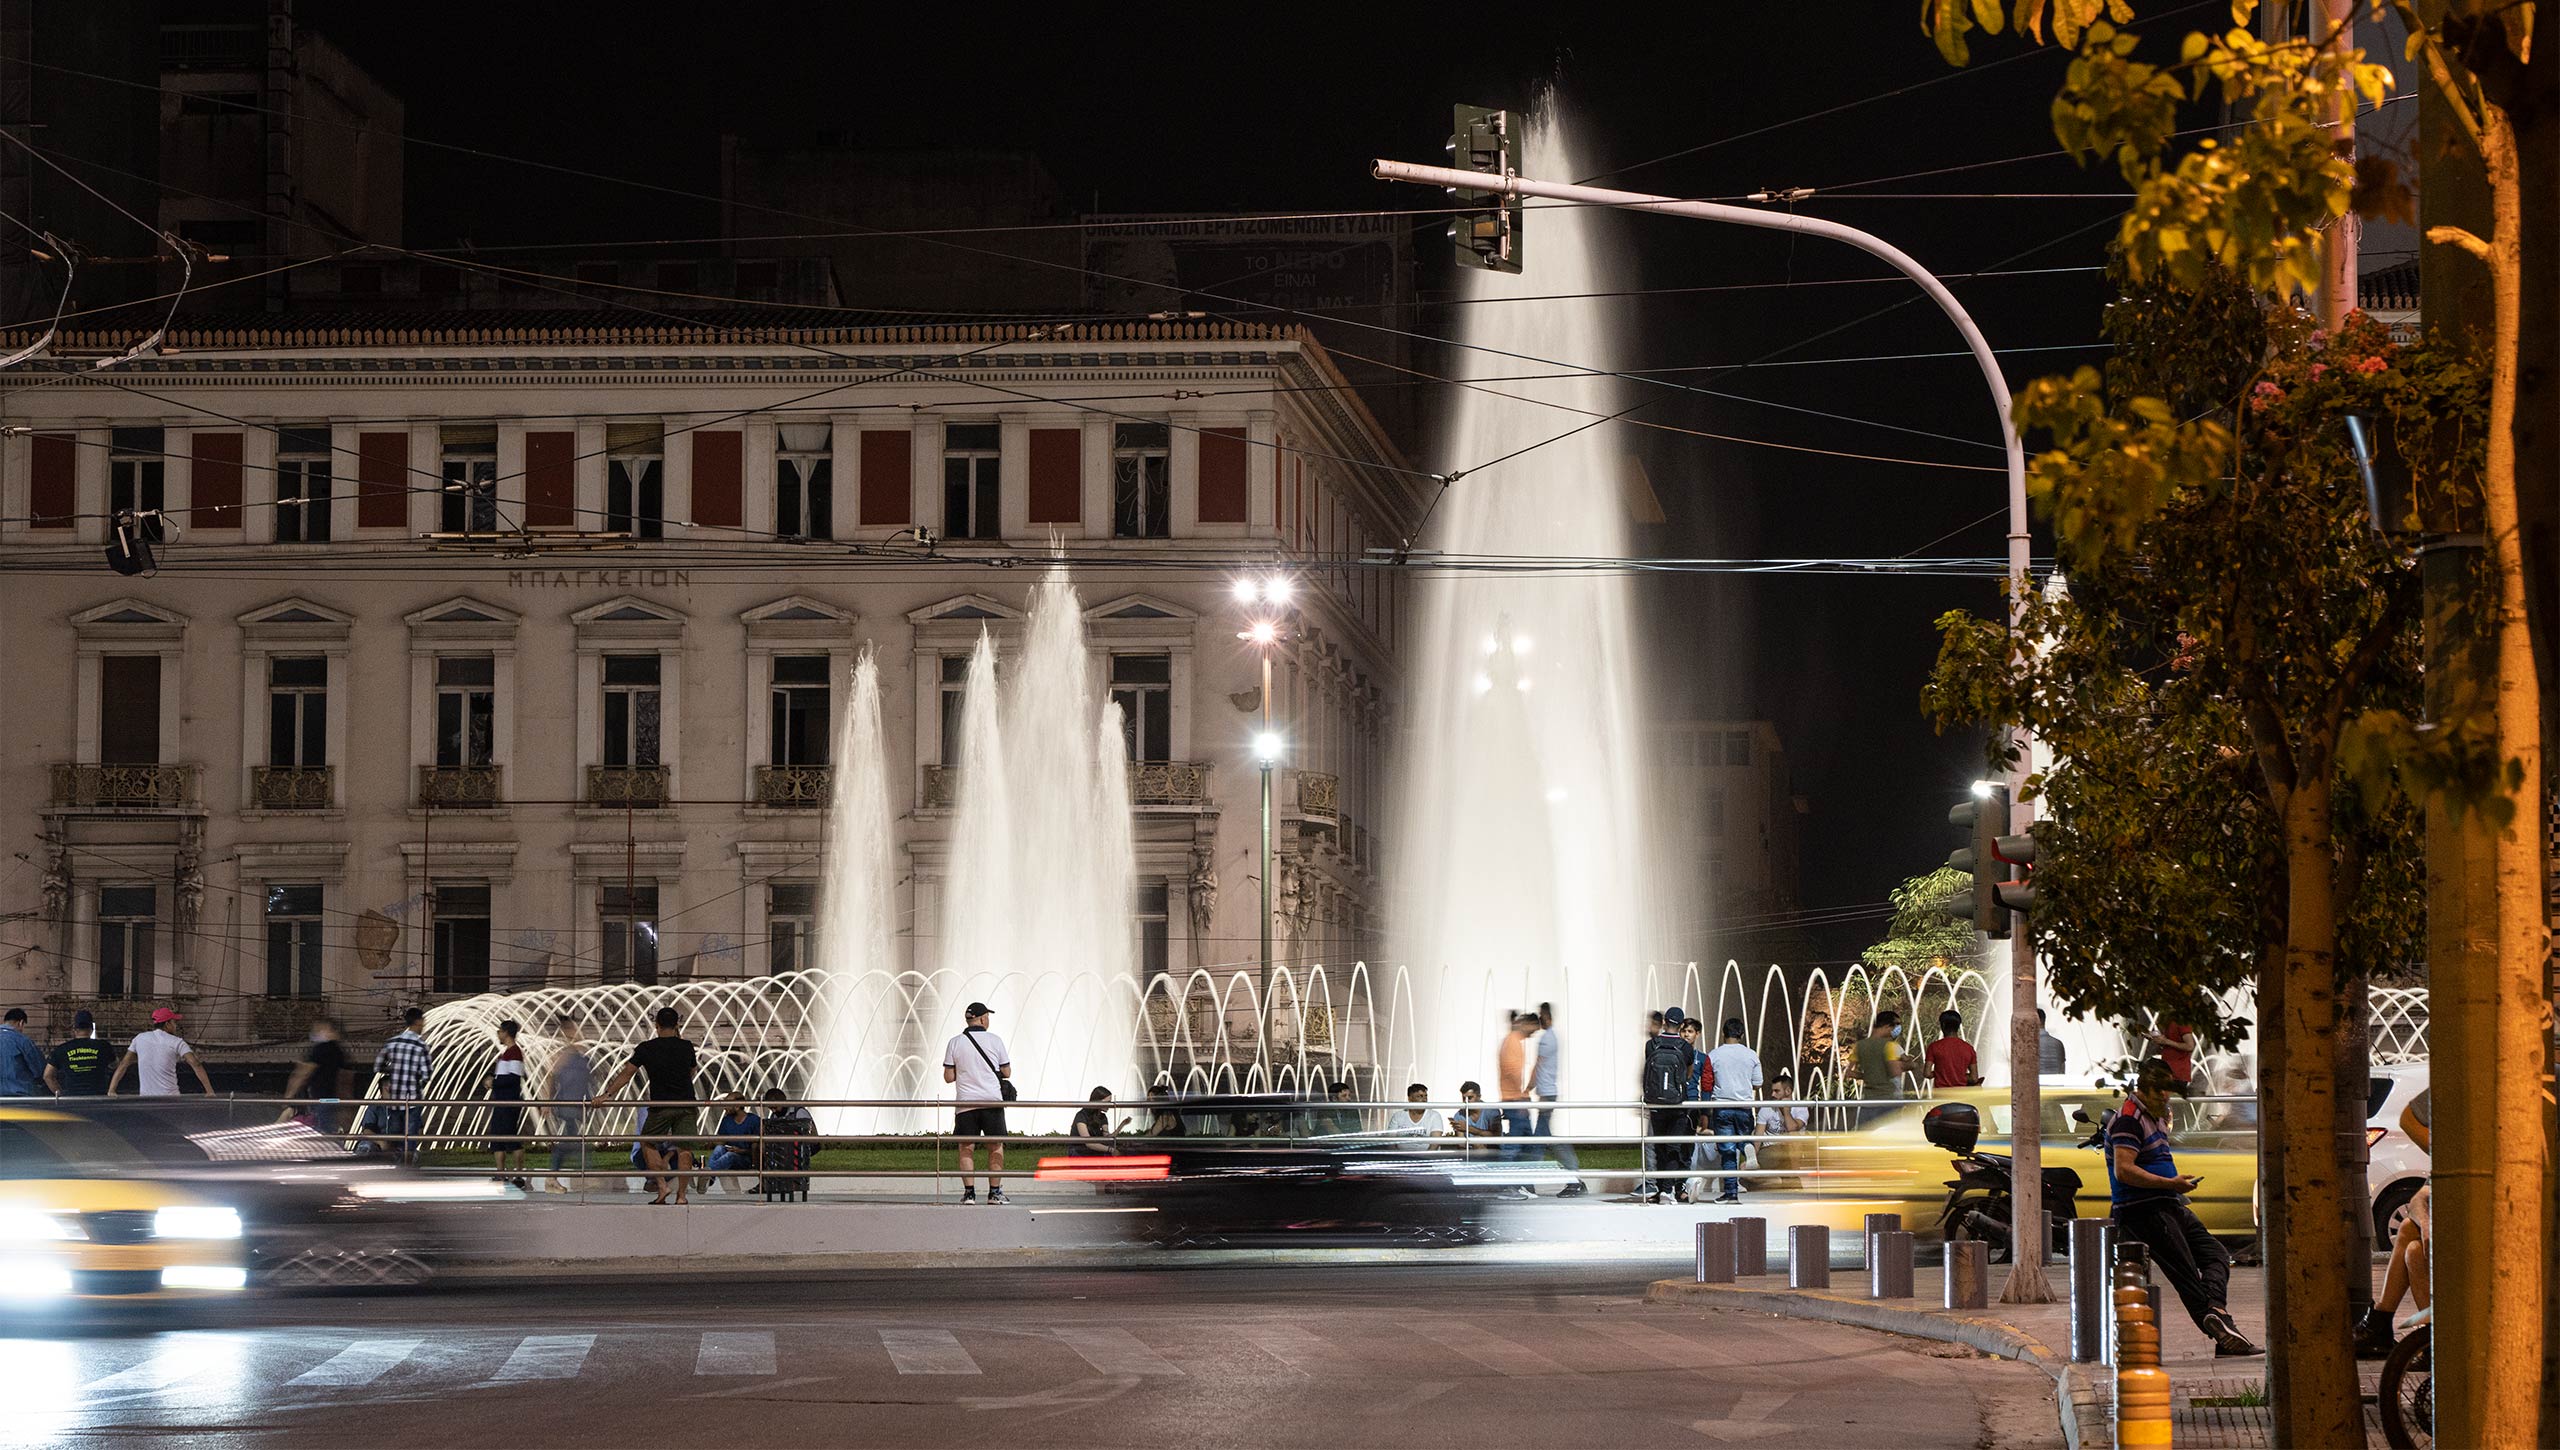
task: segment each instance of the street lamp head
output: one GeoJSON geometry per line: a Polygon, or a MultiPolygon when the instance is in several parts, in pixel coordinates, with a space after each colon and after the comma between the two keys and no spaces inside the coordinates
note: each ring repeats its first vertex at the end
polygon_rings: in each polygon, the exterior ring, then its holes
{"type": "Polygon", "coordinates": [[[1254,603],[1259,595],[1259,586],[1250,578],[1239,578],[1233,584],[1232,591],[1234,598],[1241,603],[1254,603]]]}
{"type": "Polygon", "coordinates": [[[1253,622],[1246,631],[1240,632],[1239,637],[1259,647],[1266,647],[1275,643],[1279,637],[1279,627],[1274,621],[1263,620],[1253,622]]]}
{"type": "Polygon", "coordinates": [[[1283,745],[1282,738],[1277,732],[1265,731],[1254,736],[1253,749],[1256,760],[1266,765],[1277,762],[1281,757],[1283,745]]]}
{"type": "Polygon", "coordinates": [[[1971,784],[1971,792],[1978,799],[1989,799],[1997,788],[1996,783],[1985,780],[1977,780],[1971,784]]]}
{"type": "Polygon", "coordinates": [[[1263,585],[1263,596],[1266,602],[1276,605],[1286,605],[1293,596],[1293,585],[1286,576],[1275,575],[1268,578],[1263,585]]]}

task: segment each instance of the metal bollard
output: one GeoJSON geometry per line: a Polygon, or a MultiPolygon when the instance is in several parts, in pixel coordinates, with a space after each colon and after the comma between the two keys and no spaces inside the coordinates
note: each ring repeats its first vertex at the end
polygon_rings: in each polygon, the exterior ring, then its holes
{"type": "Polygon", "coordinates": [[[2117,1243],[2112,1278],[2116,1336],[2115,1446],[2153,1448],[2172,1444],[2171,1386],[2168,1374],[2160,1365],[2160,1326],[2148,1252],[2142,1244],[2117,1243]]]}
{"type": "Polygon", "coordinates": [[[1767,1274],[1767,1220],[1761,1217],[1741,1216],[1729,1221],[1735,1235],[1734,1270],[1736,1277],[1751,1277],[1767,1274]]]}
{"type": "Polygon", "coordinates": [[[1986,1308],[1988,1300],[1989,1244],[1978,1240],[1965,1240],[1946,1244],[1943,1307],[1950,1310],[1986,1308]]]}
{"type": "Polygon", "coordinates": [[[1695,1280],[1699,1283],[1731,1283],[1734,1277],[1734,1228],[1729,1222],[1703,1221],[1696,1224],[1695,1261],[1695,1280]]]}
{"type": "Polygon", "coordinates": [[[2082,1218],[2070,1222],[2070,1359],[2076,1363],[2093,1363],[2105,1358],[2111,1306],[2107,1265],[2113,1225],[2111,1220],[2082,1218]]]}
{"type": "Polygon", "coordinates": [[[1869,1275],[1870,1297],[1876,1299],[1907,1299],[1914,1296],[1914,1259],[1912,1234],[1899,1230],[1887,1230],[1875,1234],[1869,1241],[1870,1258],[1869,1275]]]}
{"type": "Polygon", "coordinates": [[[1902,1226],[1901,1215],[1897,1213],[1869,1213],[1864,1216],[1861,1245],[1861,1267],[1872,1269],[1875,1262],[1875,1238],[1882,1232],[1901,1230],[1902,1226]]]}
{"type": "Polygon", "coordinates": [[[1827,1289],[1830,1285],[1830,1229],[1823,1224],[1792,1225],[1788,1231],[1788,1265],[1790,1290],[1827,1289]]]}

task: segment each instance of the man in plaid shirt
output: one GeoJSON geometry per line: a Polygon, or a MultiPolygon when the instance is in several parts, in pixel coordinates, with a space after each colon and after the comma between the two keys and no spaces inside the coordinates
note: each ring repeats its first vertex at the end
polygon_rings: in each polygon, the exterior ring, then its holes
{"type": "Polygon", "coordinates": [[[422,1010],[412,1007],[402,1013],[403,1030],[384,1042],[374,1065],[375,1098],[388,1105],[377,1109],[378,1131],[402,1137],[393,1150],[404,1163],[415,1163],[419,1147],[416,1137],[423,1129],[423,1108],[399,1105],[423,1097],[432,1070],[432,1055],[419,1030],[423,1020],[422,1010]]]}

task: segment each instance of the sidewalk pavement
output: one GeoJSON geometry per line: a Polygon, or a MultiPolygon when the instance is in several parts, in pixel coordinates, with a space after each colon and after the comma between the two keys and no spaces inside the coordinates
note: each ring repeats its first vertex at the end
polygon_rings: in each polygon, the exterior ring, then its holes
{"type": "MultiPolygon", "coordinates": [[[[1992,1303],[1986,1310],[1944,1310],[1943,1269],[1917,1266],[1912,1299],[1881,1301],[1865,1297],[1865,1272],[1834,1270],[1831,1291],[1791,1290],[1774,1254],[1772,1275],[1728,1284],[1701,1284],[1682,1279],[1657,1281],[1646,1295],[1653,1302],[1753,1311],[1820,1320],[1964,1345],[1990,1355],[2032,1362],[2055,1379],[2062,1440],[2068,1450],[2101,1450],[2112,1443],[2112,1369],[2100,1363],[2071,1363],[2067,1265],[2058,1259],[2048,1266],[2048,1279],[2061,1299],[2042,1305],[2005,1305],[1996,1300],[2008,1266],[1992,1266],[1992,1303]]],[[[2174,1442],[2192,1450],[2254,1450],[2274,1444],[2265,1395],[2267,1361],[2262,1357],[2216,1359],[2210,1341],[2192,1325],[2172,1290],[2161,1286],[2163,1367],[2171,1378],[2174,1442]]],[[[2254,1267],[2233,1268],[2228,1305],[2243,1332],[2262,1342],[2271,1336],[2265,1322],[2264,1270],[2254,1267]]],[[[2360,1362],[2369,1444],[2383,1443],[2372,1401],[2380,1363],[2360,1362]]]]}

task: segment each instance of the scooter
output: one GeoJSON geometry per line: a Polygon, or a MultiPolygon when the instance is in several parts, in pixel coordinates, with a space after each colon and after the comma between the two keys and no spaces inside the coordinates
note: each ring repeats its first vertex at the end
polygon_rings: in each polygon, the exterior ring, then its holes
{"type": "MultiPolygon", "coordinates": [[[[1957,1177],[1946,1181],[1950,1192],[1938,1224],[1943,1243],[1976,1240],[1991,1244],[1995,1260],[2013,1260],[2012,1157],[1976,1151],[1981,1129],[1979,1109],[1969,1103],[1951,1102],[1934,1106],[1923,1118],[1924,1137],[1932,1144],[1951,1153],[1957,1177]]],[[[2082,1185],[2077,1172],[2065,1167],[2045,1167],[2041,1173],[2043,1205],[2053,1224],[2053,1251],[2068,1252],[2068,1221],[2078,1215],[2076,1201],[2082,1185]]]]}

